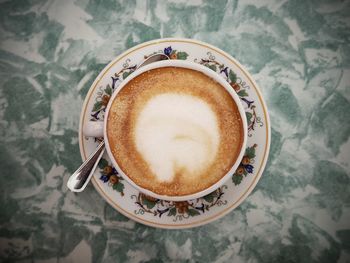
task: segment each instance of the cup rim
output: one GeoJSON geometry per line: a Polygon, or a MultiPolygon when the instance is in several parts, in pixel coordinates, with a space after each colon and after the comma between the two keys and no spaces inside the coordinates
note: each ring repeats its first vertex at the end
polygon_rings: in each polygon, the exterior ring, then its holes
{"type": "Polygon", "coordinates": [[[247,142],[247,135],[248,133],[247,122],[244,109],[239,97],[229,83],[218,74],[210,69],[204,66],[194,62],[179,60],[164,60],[162,61],[154,62],[138,69],[123,80],[113,93],[106,108],[103,126],[103,134],[107,153],[110,158],[113,165],[124,179],[135,188],[141,192],[154,198],[170,201],[184,201],[199,198],[211,193],[220,187],[231,177],[238,167],[243,156],[244,155],[247,142]],[[145,72],[154,69],[164,67],[177,67],[191,69],[202,73],[208,76],[220,84],[230,94],[236,105],[242,120],[243,132],[243,140],[239,154],[228,172],[215,183],[209,187],[196,193],[178,196],[160,195],[150,190],[137,185],[130,177],[125,174],[114,157],[110,149],[107,131],[107,122],[109,113],[112,103],[119,93],[131,80],[145,72]]]}

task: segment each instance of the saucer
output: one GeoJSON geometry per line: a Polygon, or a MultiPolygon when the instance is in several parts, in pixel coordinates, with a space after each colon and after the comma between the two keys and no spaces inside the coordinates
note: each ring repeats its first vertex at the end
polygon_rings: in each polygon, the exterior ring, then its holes
{"type": "Polygon", "coordinates": [[[206,66],[219,74],[227,81],[237,93],[245,109],[248,125],[248,137],[246,151],[239,167],[229,180],[219,189],[201,198],[179,202],[160,200],[145,195],[134,188],[123,179],[112,166],[109,158],[106,153],[101,160],[92,178],[92,182],[95,188],[106,201],[119,212],[131,219],[148,226],[171,229],[189,228],[206,224],[224,216],[242,203],[255,187],[263,172],[268,156],[270,145],[270,123],[266,105],[257,85],[249,74],[234,58],[218,48],[202,42],[188,39],[172,39],[160,39],[144,43],[128,50],[116,58],[105,67],[96,79],[88,92],[84,102],[81,114],[79,132],[79,146],[83,161],[94,151],[99,143],[97,139],[83,136],[82,129],[86,121],[102,121],[104,117],[104,112],[109,99],[116,87],[144,61],[148,56],[158,53],[164,53],[172,59],[178,59],[192,61],[206,66]]]}

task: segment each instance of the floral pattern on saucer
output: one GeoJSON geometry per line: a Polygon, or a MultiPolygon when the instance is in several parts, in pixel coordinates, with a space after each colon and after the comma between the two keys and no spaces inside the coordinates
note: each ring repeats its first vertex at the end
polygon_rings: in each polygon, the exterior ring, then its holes
{"type": "Polygon", "coordinates": [[[116,169],[110,164],[109,164],[107,160],[103,158],[101,158],[98,165],[99,171],[101,175],[100,180],[107,184],[115,190],[121,194],[121,196],[124,196],[124,185],[123,181],[124,179],[120,176],[119,175],[116,169]]]}
{"type": "Polygon", "coordinates": [[[222,199],[224,192],[222,191],[228,187],[224,186],[215,191],[201,198],[195,199],[193,200],[176,202],[172,201],[167,201],[153,198],[142,193],[140,193],[137,195],[132,195],[131,197],[139,207],[139,209],[134,211],[136,214],[140,214],[149,213],[160,218],[164,215],[169,217],[173,217],[174,222],[183,220],[192,217],[198,216],[210,210],[211,207],[216,206],[221,206],[227,204],[227,200],[222,199]]]}
{"type": "MultiPolygon", "coordinates": [[[[126,182],[112,166],[109,157],[105,154],[99,165],[99,169],[95,173],[92,181],[99,193],[114,207],[123,214],[141,223],[156,227],[171,228],[186,228],[200,225],[218,218],[227,213],[240,204],[254,187],[264,168],[269,148],[269,124],[266,108],[256,85],[236,61],[219,50],[206,44],[191,40],[176,40],[170,39],[145,43],[129,51],[126,56],[122,56],[109,64],[97,79],[87,96],[84,107],[80,126],[81,128],[86,120],[103,121],[105,108],[113,92],[126,77],[134,72],[141,63],[148,57],[154,54],[164,53],[171,59],[181,59],[196,62],[208,67],[219,74],[229,83],[239,96],[245,109],[248,123],[248,138],[246,152],[238,168],[229,181],[222,187],[210,194],[201,198],[180,202],[167,201],[152,198],[139,192],[126,182]]],[[[93,138],[81,137],[80,144],[83,158],[96,147],[97,141],[93,138]]]]}
{"type": "Polygon", "coordinates": [[[235,185],[239,185],[242,181],[244,177],[245,177],[249,174],[252,174],[254,170],[254,160],[256,155],[255,154],[255,149],[257,146],[257,144],[252,145],[254,146],[248,147],[246,149],[245,154],[243,157],[239,166],[235,172],[232,177],[232,181],[235,185]]]}
{"type": "MultiPolygon", "coordinates": [[[[156,199],[141,193],[137,195],[132,195],[131,198],[135,200],[135,204],[139,206],[139,209],[134,211],[136,214],[143,215],[145,212],[160,217],[165,214],[170,217],[174,217],[174,222],[185,219],[191,216],[196,216],[207,211],[212,207],[218,205],[224,205],[228,202],[220,200],[227,186],[225,186],[204,197],[196,199],[196,201],[172,202],[156,199]]],[[[245,83],[238,79],[234,71],[223,64],[218,62],[212,54],[208,51],[208,58],[195,59],[196,62],[205,66],[223,76],[236,92],[239,96],[243,103],[247,104],[246,113],[249,137],[254,130],[254,126],[258,123],[262,126],[263,124],[256,115],[254,101],[250,100],[245,83]]],[[[137,68],[137,64],[129,66],[130,59],[127,59],[123,66],[124,68],[112,77],[112,83],[107,85],[104,89],[100,88],[98,95],[91,114],[94,120],[103,120],[105,108],[117,84],[131,74],[137,68]]],[[[100,179],[110,187],[119,192],[124,196],[122,178],[118,174],[115,168],[104,159],[101,159],[99,166],[102,170],[100,171],[101,175],[100,179]]],[[[255,154],[256,143],[252,147],[247,147],[245,156],[243,158],[240,165],[232,177],[232,180],[235,185],[239,185],[246,176],[253,173],[253,162],[255,154]]],[[[181,59],[185,60],[188,56],[187,52],[177,51],[170,46],[163,49],[163,53],[171,59],[181,59]]],[[[151,55],[153,55],[161,52],[156,52],[144,56],[145,60],[151,55]]]]}

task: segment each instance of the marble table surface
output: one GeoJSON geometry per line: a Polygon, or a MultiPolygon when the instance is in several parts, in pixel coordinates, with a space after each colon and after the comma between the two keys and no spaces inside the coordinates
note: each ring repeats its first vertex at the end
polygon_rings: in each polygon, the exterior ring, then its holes
{"type": "Polygon", "coordinates": [[[320,1],[228,0],[146,1],[78,0],[72,1],[46,0],[1,1],[0,6],[0,194],[0,262],[350,262],[350,1],[320,1]],[[272,140],[270,156],[266,169],[256,188],[243,204],[221,219],[201,227],[183,230],[167,230],[151,228],[137,223],[121,215],[103,200],[91,185],[82,194],[73,194],[67,190],[66,183],[69,176],[81,162],[78,143],[78,129],[79,115],[85,95],[97,74],[111,59],[132,46],[153,39],[167,37],[184,37],[205,41],[224,50],[239,60],[251,73],[260,86],[268,106],[272,125],[272,140]]]}

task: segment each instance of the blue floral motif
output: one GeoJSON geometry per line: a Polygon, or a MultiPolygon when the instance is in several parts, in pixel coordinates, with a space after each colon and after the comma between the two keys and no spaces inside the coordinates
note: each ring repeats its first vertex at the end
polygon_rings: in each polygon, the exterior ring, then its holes
{"type": "Polygon", "coordinates": [[[253,173],[253,171],[254,167],[252,165],[248,164],[249,165],[244,165],[245,170],[249,173],[253,173]]]}
{"type": "Polygon", "coordinates": [[[220,70],[220,73],[224,73],[227,79],[229,75],[228,72],[228,67],[224,67],[224,68],[220,70]]]}
{"type": "Polygon", "coordinates": [[[114,91],[116,83],[119,79],[118,77],[111,77],[112,79],[112,88],[114,91]]]}
{"type": "Polygon", "coordinates": [[[101,175],[100,180],[101,180],[105,183],[108,182],[109,178],[109,176],[105,175],[101,175]]]}
{"type": "Polygon", "coordinates": [[[164,54],[168,56],[170,56],[170,55],[172,51],[172,50],[171,46],[168,47],[164,49],[164,54]]]}
{"type": "Polygon", "coordinates": [[[99,120],[100,118],[98,116],[101,111],[99,111],[101,110],[97,111],[93,114],[91,114],[91,118],[92,116],[95,120],[99,120]]]}
{"type": "Polygon", "coordinates": [[[250,107],[251,109],[251,105],[254,104],[254,101],[250,101],[245,98],[241,97],[240,99],[246,103],[249,109],[250,107]]]}

